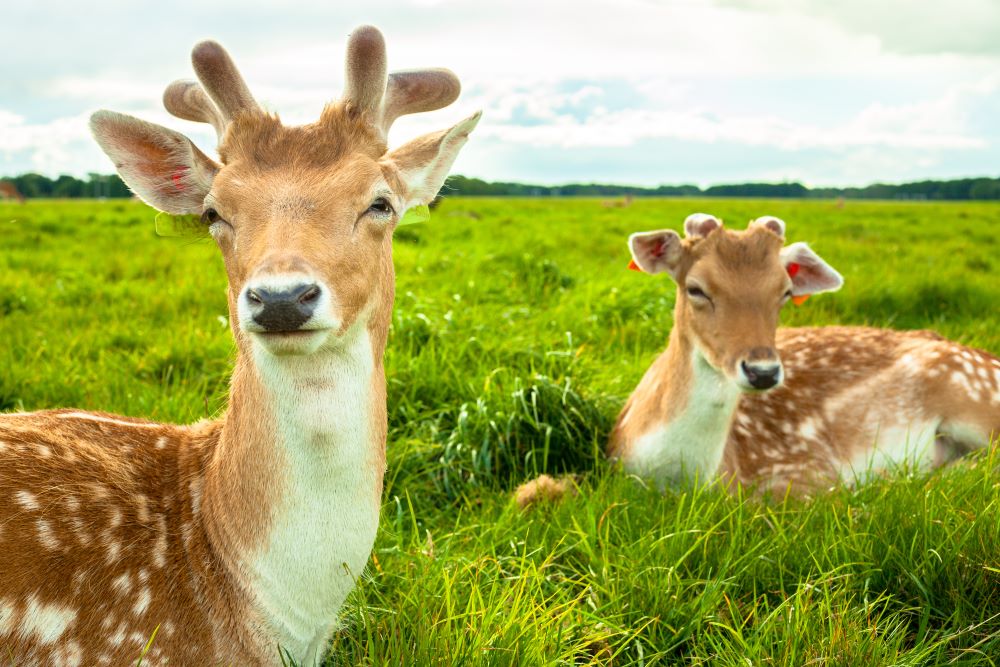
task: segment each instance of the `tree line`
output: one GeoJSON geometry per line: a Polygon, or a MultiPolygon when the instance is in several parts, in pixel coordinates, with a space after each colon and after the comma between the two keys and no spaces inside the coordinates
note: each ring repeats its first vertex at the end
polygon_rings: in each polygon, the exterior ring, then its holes
{"type": "Polygon", "coordinates": [[[491,182],[460,176],[450,176],[441,192],[447,195],[482,196],[532,196],[545,197],[568,196],[606,196],[660,197],[666,196],[717,197],[807,198],[892,199],[935,200],[1000,200],[1000,178],[973,178],[943,181],[931,180],[895,185],[877,183],[864,187],[834,188],[829,187],[809,188],[797,182],[777,183],[750,183],[717,185],[702,189],[695,185],[663,185],[656,187],[647,187],[595,184],[575,184],[548,186],[501,182],[491,182]]]}
{"type": "MultiPolygon", "coordinates": [[[[574,196],[616,197],[626,196],[643,197],[681,196],[702,197],[824,198],[944,200],[1000,200],[1000,178],[973,178],[943,181],[929,180],[898,185],[876,184],[858,188],[809,188],[797,182],[779,183],[750,183],[717,185],[702,189],[694,185],[663,185],[656,187],[645,187],[603,184],[573,184],[549,186],[507,182],[489,182],[479,179],[455,175],[448,178],[442,191],[443,195],[545,197],[574,196]]],[[[52,179],[40,174],[29,173],[3,179],[13,183],[19,192],[27,198],[116,198],[131,197],[131,192],[117,175],[89,174],[86,180],[67,175],[52,179]]]]}

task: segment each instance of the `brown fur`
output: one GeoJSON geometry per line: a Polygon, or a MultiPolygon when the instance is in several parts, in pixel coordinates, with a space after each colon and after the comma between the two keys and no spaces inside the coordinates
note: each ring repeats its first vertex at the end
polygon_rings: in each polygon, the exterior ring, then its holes
{"type": "Polygon", "coordinates": [[[519,508],[523,510],[540,502],[545,503],[560,500],[568,494],[576,494],[572,479],[565,477],[556,479],[547,474],[543,474],[538,477],[522,484],[515,490],[515,501],[519,508]]]}

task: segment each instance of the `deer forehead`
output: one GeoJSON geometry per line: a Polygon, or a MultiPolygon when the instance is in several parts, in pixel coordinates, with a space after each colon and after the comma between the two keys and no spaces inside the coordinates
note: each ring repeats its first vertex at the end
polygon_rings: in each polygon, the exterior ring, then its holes
{"type": "Polygon", "coordinates": [[[772,233],[762,229],[753,229],[746,231],[718,230],[706,238],[689,242],[689,263],[684,276],[701,279],[719,288],[733,288],[750,294],[782,285],[787,281],[780,259],[781,239],[772,233]]]}
{"type": "Polygon", "coordinates": [[[219,149],[219,154],[223,164],[245,161],[264,169],[291,164],[307,167],[325,168],[338,162],[347,155],[359,154],[376,161],[386,153],[387,145],[366,121],[364,116],[350,113],[341,103],[332,103],[326,107],[319,121],[301,126],[284,126],[276,116],[261,114],[246,114],[239,117],[232,123],[219,149]]]}

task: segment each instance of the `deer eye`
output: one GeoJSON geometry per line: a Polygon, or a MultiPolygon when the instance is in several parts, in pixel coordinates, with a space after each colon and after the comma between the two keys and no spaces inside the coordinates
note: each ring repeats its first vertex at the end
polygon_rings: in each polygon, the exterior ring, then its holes
{"type": "Polygon", "coordinates": [[[384,197],[377,197],[368,208],[368,212],[378,216],[386,216],[390,215],[394,212],[392,207],[388,200],[384,197]]]}
{"type": "Polygon", "coordinates": [[[210,225],[223,220],[215,208],[207,208],[203,213],[201,217],[202,223],[210,225]]]}
{"type": "Polygon", "coordinates": [[[701,288],[694,286],[690,286],[686,288],[687,295],[693,298],[709,300],[708,296],[701,288]]]}

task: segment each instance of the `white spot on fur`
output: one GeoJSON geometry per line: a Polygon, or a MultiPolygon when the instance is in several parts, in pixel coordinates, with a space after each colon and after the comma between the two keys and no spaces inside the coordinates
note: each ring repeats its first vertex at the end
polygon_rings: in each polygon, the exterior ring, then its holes
{"type": "Polygon", "coordinates": [[[136,508],[136,517],[139,522],[144,524],[149,522],[150,518],[150,515],[148,507],[148,500],[146,496],[142,494],[136,494],[133,498],[136,508]]]}
{"type": "Polygon", "coordinates": [[[1,598],[0,601],[0,635],[5,636],[11,634],[13,629],[13,622],[16,609],[14,605],[1,598]]]}
{"type": "Polygon", "coordinates": [[[71,640],[68,644],[60,649],[58,657],[58,663],[67,667],[80,667],[83,661],[83,652],[81,646],[75,640],[71,640]]]}
{"type": "Polygon", "coordinates": [[[39,507],[36,496],[28,491],[22,490],[15,493],[15,501],[19,504],[26,510],[31,511],[37,511],[39,507]]]}
{"type": "Polygon", "coordinates": [[[157,524],[157,538],[153,548],[153,562],[155,567],[162,568],[166,565],[167,543],[167,527],[165,518],[162,514],[158,514],[156,522],[157,524]]]}
{"type": "Polygon", "coordinates": [[[147,587],[141,590],[133,610],[135,614],[140,616],[144,614],[148,608],[151,601],[151,590],[147,587]]]}
{"type": "Polygon", "coordinates": [[[49,604],[41,602],[36,594],[31,594],[27,599],[23,617],[20,624],[20,634],[25,637],[30,637],[42,644],[49,644],[58,640],[76,617],[77,611],[69,607],[58,604],[49,604]]]}
{"type": "Polygon", "coordinates": [[[40,458],[49,458],[52,454],[51,448],[44,444],[40,444],[35,448],[40,458]]]}
{"type": "Polygon", "coordinates": [[[38,519],[36,523],[36,528],[39,540],[48,550],[55,550],[59,548],[60,544],[53,531],[49,523],[44,519],[38,519]]]}
{"type": "Polygon", "coordinates": [[[114,564],[117,560],[121,550],[121,546],[120,542],[112,537],[110,533],[104,532],[103,537],[107,544],[107,551],[105,555],[105,559],[108,564],[114,564]]]}
{"type": "Polygon", "coordinates": [[[114,590],[121,594],[125,594],[131,589],[130,574],[129,572],[125,572],[114,579],[111,585],[114,590]]]}
{"type": "Polygon", "coordinates": [[[126,634],[125,631],[125,625],[123,621],[116,630],[115,634],[109,637],[108,642],[116,646],[121,646],[124,642],[126,634]]]}
{"type": "Polygon", "coordinates": [[[800,437],[811,440],[816,439],[818,435],[818,430],[815,421],[812,419],[807,419],[800,424],[799,431],[800,437]]]}
{"type": "Polygon", "coordinates": [[[164,436],[160,436],[157,440],[155,444],[155,449],[161,450],[165,448],[167,444],[167,438],[164,436]]]}

